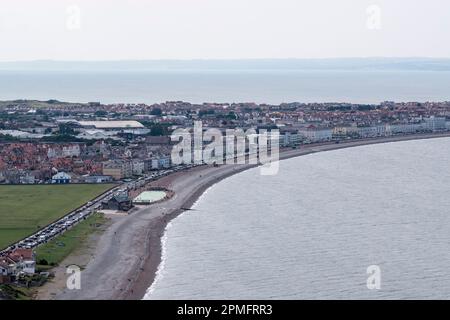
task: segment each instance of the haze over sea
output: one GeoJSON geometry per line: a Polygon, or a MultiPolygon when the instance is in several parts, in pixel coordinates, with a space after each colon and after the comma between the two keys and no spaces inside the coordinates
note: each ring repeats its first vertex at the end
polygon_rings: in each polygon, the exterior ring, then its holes
{"type": "Polygon", "coordinates": [[[450,201],[449,138],[434,139],[373,145],[318,153],[282,161],[279,174],[272,176],[261,176],[258,169],[252,169],[228,178],[211,187],[194,206],[195,210],[186,212],[171,222],[164,238],[164,258],[156,280],[145,299],[378,299],[450,299],[450,252],[448,248],[450,241],[450,201]],[[381,269],[381,290],[369,290],[366,285],[367,266],[378,265],[381,269]]]}
{"type": "Polygon", "coordinates": [[[249,102],[277,104],[284,102],[331,102],[376,103],[387,101],[409,102],[442,101],[450,100],[450,59],[381,59],[373,59],[275,60],[241,60],[143,61],[89,62],[65,62],[47,61],[0,63],[0,100],[31,99],[43,100],[56,99],[61,101],[78,102],[99,101],[103,103],[153,103],[178,100],[195,103],[212,102],[249,102]]]}

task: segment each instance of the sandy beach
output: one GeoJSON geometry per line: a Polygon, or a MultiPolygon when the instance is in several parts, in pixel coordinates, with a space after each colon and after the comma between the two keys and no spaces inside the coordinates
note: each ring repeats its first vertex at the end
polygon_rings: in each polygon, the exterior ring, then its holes
{"type": "MultiPolygon", "coordinates": [[[[253,165],[223,165],[219,167],[207,166],[199,167],[167,176],[151,183],[150,187],[163,187],[171,190],[175,193],[170,199],[145,207],[140,207],[129,215],[119,215],[111,216],[111,222],[105,232],[92,238],[82,253],[76,253],[65,260],[55,271],[55,279],[40,289],[36,299],[142,299],[154,279],[161,260],[161,239],[168,223],[192,205],[207,188],[225,178],[255,166],[253,165]],[[85,266],[81,276],[81,290],[65,290],[65,280],[64,267],[70,264],[77,264],[85,266]]],[[[450,137],[450,132],[441,134],[425,134],[372,139],[346,142],[309,145],[296,149],[283,150],[280,154],[280,159],[285,159],[313,153],[371,144],[443,137],[450,137]]]]}

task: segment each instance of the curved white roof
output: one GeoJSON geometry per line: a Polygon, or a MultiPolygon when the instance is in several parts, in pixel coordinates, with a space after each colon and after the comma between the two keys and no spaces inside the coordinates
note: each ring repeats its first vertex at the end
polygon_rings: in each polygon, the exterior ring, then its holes
{"type": "Polygon", "coordinates": [[[90,127],[94,127],[98,129],[110,129],[119,128],[123,129],[130,128],[145,128],[145,126],[140,123],[140,122],[132,120],[128,120],[124,121],[79,121],[78,123],[82,126],[90,127]]]}

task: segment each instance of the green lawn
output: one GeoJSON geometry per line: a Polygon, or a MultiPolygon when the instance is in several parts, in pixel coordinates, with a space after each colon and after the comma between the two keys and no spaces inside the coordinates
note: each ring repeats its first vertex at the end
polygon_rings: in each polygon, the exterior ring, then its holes
{"type": "Polygon", "coordinates": [[[31,185],[15,186],[0,185],[0,248],[4,248],[13,243],[29,235],[61,217],[99,195],[113,186],[105,184],[70,184],[66,185],[31,185]]]}
{"type": "Polygon", "coordinates": [[[28,288],[20,287],[13,285],[0,284],[0,300],[4,299],[11,300],[31,300],[31,298],[33,290],[28,288]]]}
{"type": "MultiPolygon", "coordinates": [[[[103,230],[102,228],[107,220],[103,214],[95,213],[85,220],[81,222],[49,242],[38,247],[36,251],[36,259],[39,264],[42,260],[46,260],[49,266],[58,264],[71,253],[76,249],[82,246],[87,238],[94,232],[103,230]]],[[[41,268],[46,266],[38,266],[41,268]]]]}

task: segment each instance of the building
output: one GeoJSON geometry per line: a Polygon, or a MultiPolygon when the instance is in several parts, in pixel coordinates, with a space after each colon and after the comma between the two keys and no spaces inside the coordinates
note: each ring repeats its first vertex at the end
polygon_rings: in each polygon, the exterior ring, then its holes
{"type": "Polygon", "coordinates": [[[52,176],[52,183],[55,184],[67,184],[71,182],[71,176],[68,174],[64,172],[58,172],[58,173],[52,176]]]}
{"type": "Polygon", "coordinates": [[[2,257],[0,261],[2,268],[0,274],[7,276],[16,276],[22,274],[34,274],[36,265],[35,258],[35,254],[32,249],[16,249],[11,253],[9,253],[6,257],[2,257]]]}
{"type": "Polygon", "coordinates": [[[129,161],[121,160],[109,160],[111,161],[104,162],[103,165],[102,174],[105,176],[109,176],[113,177],[114,180],[120,180],[126,178],[128,178],[132,176],[132,165],[129,161]]]}
{"type": "Polygon", "coordinates": [[[301,142],[301,136],[296,130],[294,131],[287,131],[283,132],[280,136],[280,145],[283,147],[290,147],[299,145],[301,142]]]}
{"type": "Polygon", "coordinates": [[[167,156],[163,156],[158,159],[158,160],[160,168],[170,168],[171,164],[171,157],[167,156]]]}
{"type": "Polygon", "coordinates": [[[312,143],[317,142],[321,142],[330,141],[332,140],[332,136],[333,130],[328,128],[317,128],[311,125],[311,126],[299,130],[299,134],[303,136],[305,140],[312,143]]]}
{"type": "Polygon", "coordinates": [[[160,157],[152,159],[151,162],[151,168],[152,170],[156,170],[165,168],[169,168],[171,165],[171,158],[168,156],[160,156],[160,157]]]}
{"type": "Polygon", "coordinates": [[[151,170],[152,170],[152,159],[145,159],[144,162],[144,171],[147,172],[151,170]]]}
{"type": "Polygon", "coordinates": [[[10,136],[21,139],[40,139],[44,137],[46,135],[40,134],[36,134],[22,131],[18,130],[0,130],[0,134],[3,135],[10,136]]]}
{"type": "Polygon", "coordinates": [[[118,140],[120,139],[116,137],[114,132],[107,131],[103,130],[93,129],[85,129],[76,136],[79,138],[89,140],[105,140],[110,139],[114,140],[118,140]]]}
{"type": "Polygon", "coordinates": [[[128,129],[126,130],[139,129],[145,129],[145,126],[139,122],[134,120],[128,120],[124,121],[78,121],[78,123],[81,127],[89,129],[115,130],[123,130],[128,129]]]}
{"type": "Polygon", "coordinates": [[[159,163],[158,159],[152,159],[151,162],[151,169],[154,170],[158,170],[159,168],[159,163]]]}
{"type": "Polygon", "coordinates": [[[357,128],[356,126],[338,126],[333,128],[332,137],[338,139],[348,137],[353,137],[358,135],[357,128]]]}
{"type": "Polygon", "coordinates": [[[85,176],[84,178],[84,182],[87,183],[105,183],[112,182],[113,179],[112,176],[99,175],[96,175],[92,176],[85,176]]]}
{"type": "Polygon", "coordinates": [[[62,149],[62,156],[65,157],[79,157],[81,152],[81,149],[79,145],[77,144],[73,144],[75,145],[71,145],[63,146],[62,149]]]}
{"type": "Polygon", "coordinates": [[[425,124],[425,128],[428,130],[435,131],[445,130],[446,128],[446,119],[443,117],[438,117],[432,116],[428,118],[425,118],[424,120],[425,124]]]}
{"type": "Polygon", "coordinates": [[[0,276],[6,276],[10,274],[10,267],[6,260],[0,260],[0,276]]]}
{"type": "Polygon", "coordinates": [[[391,128],[389,124],[381,124],[376,126],[377,136],[379,137],[388,136],[392,135],[391,128]]]}
{"type": "Polygon", "coordinates": [[[377,127],[373,126],[370,126],[366,127],[358,127],[357,130],[359,137],[364,138],[372,138],[377,136],[378,132],[377,127]]]}
{"type": "Polygon", "coordinates": [[[151,130],[146,128],[137,128],[133,129],[124,129],[120,131],[124,133],[126,134],[135,135],[145,135],[149,133],[150,133],[151,130]]]}
{"type": "Polygon", "coordinates": [[[23,174],[25,175],[20,176],[20,184],[34,184],[36,181],[35,176],[27,172],[27,173],[23,174]]]}
{"type": "Polygon", "coordinates": [[[145,169],[145,165],[144,161],[134,160],[132,163],[132,174],[135,175],[141,175],[144,173],[145,169]]]}
{"type": "Polygon", "coordinates": [[[132,207],[132,200],[131,200],[126,192],[122,192],[113,196],[111,199],[102,203],[102,207],[103,209],[112,210],[127,211],[131,209],[132,207]]]}
{"type": "Polygon", "coordinates": [[[20,263],[21,268],[21,272],[25,273],[26,274],[34,274],[35,272],[36,262],[33,260],[25,260],[20,263]]]}
{"type": "Polygon", "coordinates": [[[390,127],[392,134],[411,134],[424,131],[424,125],[421,123],[406,123],[404,124],[398,124],[390,125],[390,127]]]}
{"type": "Polygon", "coordinates": [[[6,259],[2,259],[0,256],[0,284],[6,284],[11,283],[12,269],[11,265],[10,264],[6,259]]]}

